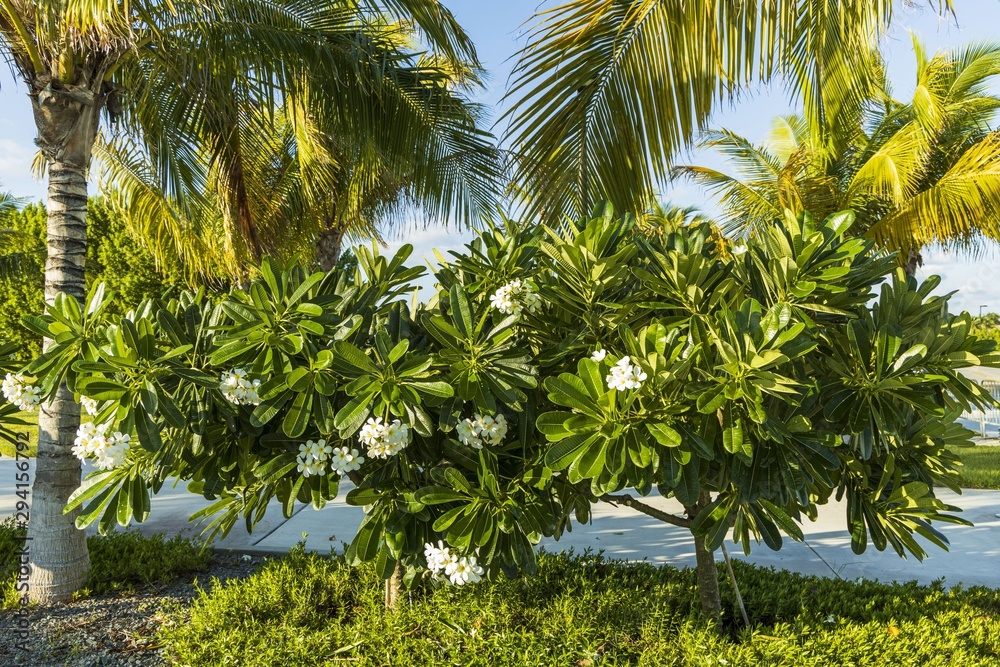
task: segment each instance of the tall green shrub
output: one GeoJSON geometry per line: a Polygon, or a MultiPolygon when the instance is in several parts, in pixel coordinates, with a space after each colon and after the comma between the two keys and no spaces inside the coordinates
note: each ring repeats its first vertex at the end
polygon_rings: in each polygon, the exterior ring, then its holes
{"type": "MultiPolygon", "coordinates": [[[[32,203],[2,219],[3,230],[0,234],[0,340],[19,344],[21,359],[35,358],[40,353],[41,337],[25,328],[21,322],[22,316],[42,312],[44,305],[43,287],[45,254],[46,210],[42,203],[32,203]]],[[[157,267],[147,243],[137,241],[130,233],[120,218],[99,198],[92,198],[88,203],[87,226],[88,242],[86,272],[88,285],[103,281],[119,297],[110,305],[109,313],[123,314],[127,308],[145,298],[158,296],[181,283],[180,266],[157,267]]]]}
{"type": "Polygon", "coordinates": [[[100,468],[70,500],[82,525],[97,521],[105,528],[149,516],[149,494],[174,475],[215,503],[199,514],[223,534],[239,521],[252,528],[275,497],[289,516],[299,501],[321,508],[338,494],[343,477],[354,483],[345,501],[367,508],[365,518],[345,554],[351,563],[371,562],[388,581],[445,574],[453,584],[536,569],[534,544],[588,521],[595,502],[619,502],[691,531],[695,543],[704,611],[717,615],[721,609],[714,555],[730,529],[746,551],[761,541],[778,550],[783,536],[802,539],[798,523],[835,497],[845,497],[852,546],[924,556],[916,535],[942,547],[948,543],[933,523],[962,521],[935,494],[935,485],[957,486],[956,459],[946,445],[968,444],[971,432],[954,423],[963,408],[990,403],[989,395],[957,371],[966,365],[1000,365],[994,343],[971,336],[971,317],[948,313],[946,297],[931,296],[936,278],[919,285],[867,239],[846,237],[854,215],[843,211],[821,222],[794,216],[736,248],[705,223],[680,225],[648,238],[634,231],[634,219],[602,208],[590,218],[553,229],[516,225],[489,229],[437,271],[438,294],[426,304],[410,298],[421,267],[407,267],[408,245],[390,259],[359,248],[357,272],[307,273],[300,265],[265,262],[247,289],[233,290],[220,305],[194,294],[141,302],[125,317],[114,316],[104,287],[96,286],[85,305],[61,295],[45,317],[26,320],[32,330],[60,341],[24,371],[47,395],[61,382],[93,402],[94,424],[82,425],[77,450],[100,468]],[[643,503],[631,494],[676,497],[684,511],[670,515],[643,503]]]}

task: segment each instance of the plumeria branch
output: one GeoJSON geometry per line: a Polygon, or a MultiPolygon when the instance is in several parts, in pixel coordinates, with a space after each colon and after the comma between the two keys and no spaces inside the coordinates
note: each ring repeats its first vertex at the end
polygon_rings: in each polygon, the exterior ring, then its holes
{"type": "Polygon", "coordinates": [[[638,500],[628,494],[616,495],[606,494],[600,497],[601,500],[612,504],[625,506],[656,519],[675,526],[686,528],[690,528],[692,522],[691,519],[680,517],[653,507],[638,500]]]}

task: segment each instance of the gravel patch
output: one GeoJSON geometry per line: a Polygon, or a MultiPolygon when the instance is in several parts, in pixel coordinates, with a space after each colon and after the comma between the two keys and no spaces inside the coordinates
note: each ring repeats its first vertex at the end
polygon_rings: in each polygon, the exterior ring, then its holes
{"type": "Polygon", "coordinates": [[[13,647],[17,619],[12,612],[0,611],[0,667],[162,667],[168,664],[157,641],[156,631],[169,617],[168,609],[180,606],[187,607],[198,593],[195,582],[207,588],[214,577],[223,582],[235,578],[245,578],[255,570],[262,560],[259,556],[248,562],[238,555],[222,554],[214,557],[207,569],[166,586],[144,588],[134,593],[104,595],[80,600],[64,606],[34,609],[30,615],[28,651],[13,647]]]}

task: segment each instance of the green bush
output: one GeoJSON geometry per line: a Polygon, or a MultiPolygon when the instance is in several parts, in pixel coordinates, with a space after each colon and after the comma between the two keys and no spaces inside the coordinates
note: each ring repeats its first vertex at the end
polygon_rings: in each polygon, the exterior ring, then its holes
{"type": "Polygon", "coordinates": [[[981,316],[972,317],[972,333],[979,338],[993,340],[1000,344],[1000,316],[996,313],[987,313],[981,316]]]}
{"type": "MultiPolygon", "coordinates": [[[[192,541],[176,536],[168,540],[162,535],[144,536],[134,530],[87,538],[91,565],[85,594],[96,595],[116,591],[130,591],[140,586],[152,584],[167,584],[186,574],[204,569],[211,556],[192,541]]],[[[17,538],[24,533],[18,530],[13,520],[8,518],[0,523],[0,609],[10,609],[17,605],[19,597],[14,588],[18,559],[16,551],[23,543],[17,538]]]]}
{"type": "Polygon", "coordinates": [[[19,566],[19,557],[17,551],[23,544],[20,538],[24,537],[25,531],[17,528],[13,518],[9,517],[0,521],[0,609],[11,609],[17,605],[19,596],[15,589],[16,572],[19,566]]]}
{"type": "Polygon", "coordinates": [[[204,569],[210,558],[209,553],[190,540],[177,536],[167,539],[162,535],[145,536],[134,530],[87,538],[91,564],[87,588],[91,594],[101,594],[112,591],[133,589],[138,586],[160,583],[169,583],[186,574],[204,569]]]}
{"type": "MultiPolygon", "coordinates": [[[[7,231],[0,236],[0,267],[8,270],[0,270],[0,341],[16,342],[22,346],[21,355],[24,359],[34,358],[40,351],[40,338],[23,327],[21,319],[25,314],[41,314],[44,305],[43,292],[46,226],[46,208],[40,203],[33,203],[0,219],[0,227],[7,231]]],[[[88,243],[86,266],[88,284],[103,281],[117,296],[114,309],[120,314],[146,297],[159,296],[181,282],[180,266],[157,267],[146,244],[136,241],[130,234],[123,221],[106,206],[101,198],[92,198],[88,203],[87,229],[88,243]]]]}
{"type": "Polygon", "coordinates": [[[349,664],[359,666],[422,665],[559,666],[664,665],[693,666],[962,665],[1000,665],[1000,592],[981,588],[944,590],[941,586],[897,585],[824,579],[733,563],[754,628],[738,628],[729,586],[723,581],[728,632],[720,635],[697,616],[698,600],[694,571],[608,561],[593,555],[540,555],[538,576],[459,587],[419,587],[394,611],[386,612],[382,604],[381,581],[371,567],[348,568],[341,559],[326,559],[296,551],[285,558],[269,562],[252,577],[203,591],[190,610],[160,631],[172,664],[205,667],[252,664],[256,667],[349,664]]]}

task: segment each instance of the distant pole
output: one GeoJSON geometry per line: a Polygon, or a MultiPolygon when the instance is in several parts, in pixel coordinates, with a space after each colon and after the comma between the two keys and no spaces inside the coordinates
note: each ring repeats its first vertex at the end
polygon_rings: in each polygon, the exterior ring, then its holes
{"type": "Polygon", "coordinates": [[[981,320],[983,316],[983,309],[989,306],[987,305],[980,305],[979,310],[979,319],[981,320]]]}

